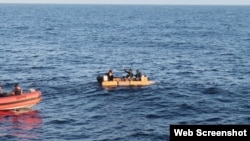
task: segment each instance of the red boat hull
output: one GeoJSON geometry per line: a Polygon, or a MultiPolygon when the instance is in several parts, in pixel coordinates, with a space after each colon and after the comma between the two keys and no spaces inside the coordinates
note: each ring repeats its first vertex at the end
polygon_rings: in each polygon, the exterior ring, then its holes
{"type": "Polygon", "coordinates": [[[39,103],[42,99],[41,92],[39,91],[35,91],[31,92],[25,93],[21,95],[13,96],[1,97],[0,100],[0,110],[10,110],[24,108],[30,108],[34,106],[39,103]]]}

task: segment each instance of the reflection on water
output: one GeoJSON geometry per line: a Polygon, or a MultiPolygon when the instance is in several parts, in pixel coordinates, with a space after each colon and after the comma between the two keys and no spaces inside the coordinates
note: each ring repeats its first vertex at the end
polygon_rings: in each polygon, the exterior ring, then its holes
{"type": "Polygon", "coordinates": [[[20,139],[36,139],[40,136],[38,130],[40,127],[42,123],[42,121],[41,117],[38,112],[38,111],[30,109],[21,109],[23,110],[13,111],[0,111],[0,130],[1,128],[0,138],[5,137],[12,137],[20,139]]]}

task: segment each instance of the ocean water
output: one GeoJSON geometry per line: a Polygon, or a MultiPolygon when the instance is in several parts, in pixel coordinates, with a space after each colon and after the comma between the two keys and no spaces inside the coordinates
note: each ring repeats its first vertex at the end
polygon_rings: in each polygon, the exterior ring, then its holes
{"type": "Polygon", "coordinates": [[[26,5],[0,4],[0,80],[5,91],[10,91],[17,81],[24,90],[34,88],[42,91],[43,100],[30,111],[16,114],[8,113],[0,113],[0,140],[11,140],[15,141],[26,140],[48,141],[67,140],[92,141],[169,141],[169,128],[171,124],[250,124],[250,6],[198,6],[122,5],[26,5]],[[96,77],[112,69],[116,76],[125,76],[122,67],[140,70],[157,83],[146,87],[123,87],[111,89],[104,89],[97,83],[96,77]]]}

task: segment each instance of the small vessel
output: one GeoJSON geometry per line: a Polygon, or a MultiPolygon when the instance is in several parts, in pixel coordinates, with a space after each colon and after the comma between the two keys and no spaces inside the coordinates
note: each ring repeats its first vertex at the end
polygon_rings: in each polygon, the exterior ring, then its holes
{"type": "Polygon", "coordinates": [[[109,81],[108,80],[107,76],[105,75],[101,76],[99,76],[97,77],[97,81],[104,87],[109,87],[126,86],[146,86],[154,84],[155,82],[151,80],[150,81],[146,75],[142,75],[141,79],[139,80],[133,79],[129,79],[117,77],[113,78],[113,80],[109,81]]]}
{"type": "Polygon", "coordinates": [[[31,108],[39,103],[42,99],[41,91],[36,90],[32,89],[28,92],[26,92],[20,95],[16,95],[6,96],[0,97],[0,110],[15,110],[25,108],[31,108]]]}

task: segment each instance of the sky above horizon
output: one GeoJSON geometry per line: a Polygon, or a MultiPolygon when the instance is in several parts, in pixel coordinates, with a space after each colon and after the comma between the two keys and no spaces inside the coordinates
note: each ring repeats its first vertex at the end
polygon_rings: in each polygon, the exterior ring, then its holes
{"type": "Polygon", "coordinates": [[[180,5],[178,4],[183,5],[250,5],[250,0],[0,0],[0,3],[49,3],[68,4],[159,4],[180,5]]]}

